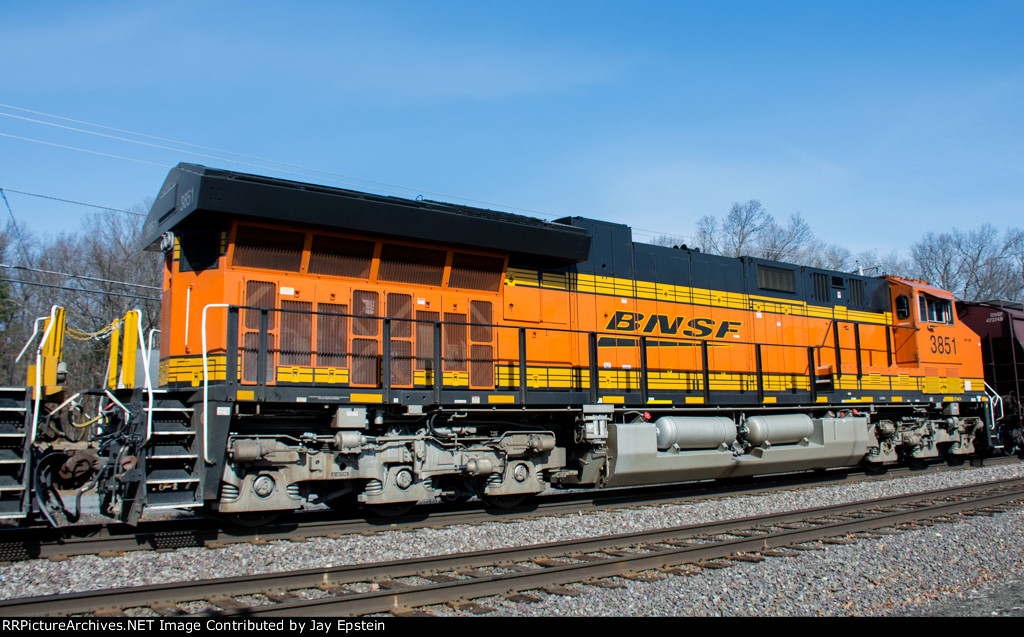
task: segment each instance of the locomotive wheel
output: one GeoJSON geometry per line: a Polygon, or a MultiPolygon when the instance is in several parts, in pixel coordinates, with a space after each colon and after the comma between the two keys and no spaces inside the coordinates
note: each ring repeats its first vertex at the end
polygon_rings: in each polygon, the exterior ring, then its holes
{"type": "Polygon", "coordinates": [[[910,471],[922,471],[927,470],[928,466],[927,462],[923,459],[913,457],[908,455],[905,459],[906,465],[910,471]]]}
{"type": "Polygon", "coordinates": [[[219,513],[215,513],[216,517],[234,526],[242,528],[258,528],[272,523],[279,519],[285,512],[283,511],[263,511],[261,512],[219,513]]]}
{"type": "Polygon", "coordinates": [[[408,514],[415,506],[417,502],[413,501],[411,502],[403,502],[387,503],[369,504],[365,505],[368,512],[370,512],[372,517],[387,518],[396,518],[408,514]]]}
{"type": "Polygon", "coordinates": [[[967,456],[962,454],[952,454],[949,449],[948,449],[943,452],[943,456],[948,466],[954,467],[963,465],[967,459],[967,456]]]}
{"type": "Polygon", "coordinates": [[[861,463],[862,468],[867,475],[882,475],[887,472],[887,468],[884,463],[878,462],[871,462],[866,460],[861,463]]]}
{"type": "Polygon", "coordinates": [[[495,509],[507,509],[516,507],[522,504],[530,498],[533,494],[513,494],[509,495],[494,495],[496,496],[481,495],[480,498],[487,507],[495,509]]]}

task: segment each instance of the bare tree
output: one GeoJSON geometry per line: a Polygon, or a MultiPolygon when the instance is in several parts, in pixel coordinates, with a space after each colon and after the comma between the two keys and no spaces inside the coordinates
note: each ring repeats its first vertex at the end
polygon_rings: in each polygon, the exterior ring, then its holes
{"type": "Polygon", "coordinates": [[[778,223],[759,200],[751,200],[745,203],[735,203],[722,221],[709,215],[698,220],[696,237],[700,248],[706,252],[732,257],[751,256],[773,260],[796,261],[813,240],[813,232],[799,213],[791,215],[786,225],[778,223]]]}
{"type": "Polygon", "coordinates": [[[800,214],[796,213],[790,216],[788,223],[784,227],[773,220],[762,230],[756,236],[756,256],[767,259],[779,261],[796,261],[807,246],[813,242],[813,233],[800,214]]]}
{"type": "Polygon", "coordinates": [[[704,251],[724,256],[737,257],[749,254],[759,239],[774,223],[774,219],[759,201],[751,200],[743,204],[735,202],[723,221],[711,216],[706,216],[698,220],[697,235],[698,241],[704,251]]]}
{"type": "Polygon", "coordinates": [[[743,204],[736,203],[730,210],[722,226],[723,236],[720,242],[723,248],[725,256],[737,257],[746,254],[757,247],[766,232],[770,231],[775,222],[773,218],[759,201],[751,200],[743,204]]]}
{"type": "Polygon", "coordinates": [[[714,254],[722,254],[722,250],[719,244],[719,240],[721,232],[717,218],[707,215],[700,218],[697,222],[696,240],[699,248],[704,252],[714,254]]]}
{"type": "Polygon", "coordinates": [[[992,299],[1019,300],[1024,292],[1024,257],[1024,232],[1013,227],[1000,235],[997,229],[988,223],[976,230],[964,231],[954,228],[951,232],[939,234],[929,233],[911,248],[911,252],[916,276],[950,291],[962,300],[985,300],[992,299]]]}
{"type": "MultiPolygon", "coordinates": [[[[31,266],[32,254],[36,253],[35,238],[29,233],[20,231],[9,221],[0,235],[0,278],[4,278],[5,294],[5,305],[3,330],[0,336],[0,376],[5,384],[19,385],[24,382],[24,378],[19,378],[15,373],[15,361],[32,330],[34,320],[40,304],[39,288],[18,284],[29,276],[26,268],[31,266]]],[[[26,365],[21,365],[21,370],[25,369],[26,365]]]]}
{"type": "Polygon", "coordinates": [[[686,245],[686,238],[681,236],[674,235],[662,234],[652,240],[651,245],[670,247],[678,247],[686,245]]]}
{"type": "Polygon", "coordinates": [[[101,332],[132,309],[139,309],[142,313],[144,331],[159,323],[161,266],[160,256],[142,252],[139,242],[143,218],[108,212],[91,215],[85,219],[81,229],[72,233],[66,232],[44,240],[29,238],[19,242],[16,265],[12,241],[0,242],[0,255],[4,256],[5,272],[15,281],[10,288],[16,307],[6,326],[0,346],[3,350],[1,371],[6,382],[20,383],[28,361],[23,359],[14,370],[14,360],[30,336],[36,318],[48,315],[52,305],[64,306],[69,333],[65,341],[65,358],[69,363],[69,385],[76,389],[101,386],[104,381],[110,342],[101,332]]]}
{"type": "Polygon", "coordinates": [[[857,267],[858,259],[849,248],[836,244],[825,244],[811,243],[803,249],[794,261],[800,264],[816,268],[841,271],[850,271],[857,267]]]}

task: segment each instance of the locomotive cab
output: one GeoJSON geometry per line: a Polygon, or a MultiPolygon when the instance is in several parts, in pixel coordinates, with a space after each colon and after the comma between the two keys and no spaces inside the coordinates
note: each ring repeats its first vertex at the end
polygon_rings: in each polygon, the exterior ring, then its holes
{"type": "Polygon", "coordinates": [[[977,368],[975,357],[965,359],[961,354],[975,352],[980,342],[974,332],[954,318],[954,296],[948,292],[919,281],[890,278],[893,313],[892,333],[895,353],[895,361],[898,366],[923,367],[926,377],[940,377],[953,384],[964,378],[976,378],[981,376],[981,369],[977,368]]]}

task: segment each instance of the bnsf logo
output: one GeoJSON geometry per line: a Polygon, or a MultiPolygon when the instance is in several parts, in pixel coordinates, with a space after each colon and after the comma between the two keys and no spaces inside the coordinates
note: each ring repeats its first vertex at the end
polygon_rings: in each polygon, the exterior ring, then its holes
{"type": "Polygon", "coordinates": [[[640,313],[617,311],[605,328],[609,331],[620,331],[633,332],[640,331],[645,334],[653,334],[657,328],[659,334],[672,336],[677,334],[687,337],[705,338],[715,333],[714,338],[722,338],[731,333],[739,333],[740,322],[722,321],[715,329],[716,322],[709,318],[694,318],[686,322],[683,330],[685,318],[680,316],[672,317],[665,315],[654,314],[649,316],[640,313]]]}

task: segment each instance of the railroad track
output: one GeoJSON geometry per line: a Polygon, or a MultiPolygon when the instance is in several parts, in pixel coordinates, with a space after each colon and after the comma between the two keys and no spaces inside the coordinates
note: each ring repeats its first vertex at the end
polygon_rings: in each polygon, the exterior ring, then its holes
{"type": "MultiPolygon", "coordinates": [[[[55,529],[46,527],[0,529],[0,562],[11,562],[37,558],[62,559],[80,555],[112,556],[139,550],[170,550],[188,547],[220,548],[233,543],[274,541],[373,533],[385,530],[412,530],[425,527],[440,527],[458,524],[475,524],[558,515],[572,515],[625,507],[684,502],[749,493],[767,489],[810,488],[833,483],[883,479],[910,472],[907,468],[890,469],[886,477],[870,476],[846,470],[836,470],[752,479],[735,484],[711,483],[557,494],[539,499],[532,505],[499,510],[482,510],[478,507],[426,506],[411,515],[390,519],[339,519],[336,513],[313,512],[295,515],[282,522],[254,529],[226,526],[220,521],[194,516],[144,522],[135,527],[122,524],[83,524],[55,529]]],[[[987,462],[988,466],[1018,462],[1014,459],[994,459],[987,462]]],[[[955,471],[959,468],[934,466],[930,471],[955,471]]]]}
{"type": "Polygon", "coordinates": [[[727,567],[731,561],[758,561],[823,547],[821,543],[854,541],[858,538],[897,532],[921,521],[953,521],[966,512],[992,513],[1024,502],[1024,479],[1014,479],[937,491],[725,521],[521,547],[281,573],[50,596],[0,602],[0,614],[7,617],[88,614],[115,614],[142,607],[168,617],[196,612],[213,615],[278,616],[348,616],[381,613],[404,614],[425,606],[452,602],[468,610],[485,610],[471,600],[500,595],[529,599],[533,590],[573,595],[572,584],[614,587],[614,577],[655,578],[692,573],[701,569],[727,567]],[[259,605],[247,605],[238,598],[257,595],[259,605]]]}

